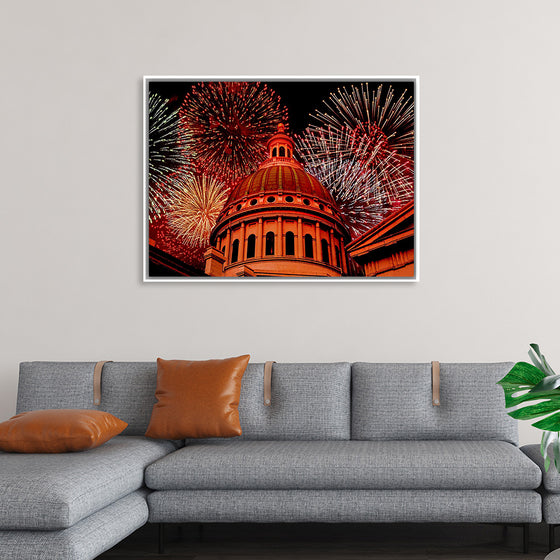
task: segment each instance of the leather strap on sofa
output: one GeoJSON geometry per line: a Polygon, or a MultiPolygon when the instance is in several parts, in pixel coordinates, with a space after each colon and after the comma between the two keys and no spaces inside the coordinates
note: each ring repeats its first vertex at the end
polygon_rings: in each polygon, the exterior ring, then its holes
{"type": "Polygon", "coordinates": [[[94,371],[94,392],[93,401],[94,405],[100,405],[101,401],[101,382],[103,366],[109,362],[113,362],[110,360],[105,361],[99,361],[95,364],[94,371]]]}
{"type": "Polygon", "coordinates": [[[432,402],[433,406],[440,406],[440,363],[437,361],[432,361],[432,402]]]}
{"type": "Polygon", "coordinates": [[[272,371],[272,367],[275,362],[273,361],[266,361],[264,367],[264,391],[263,389],[264,405],[267,406],[271,406],[271,387],[272,371]]]}

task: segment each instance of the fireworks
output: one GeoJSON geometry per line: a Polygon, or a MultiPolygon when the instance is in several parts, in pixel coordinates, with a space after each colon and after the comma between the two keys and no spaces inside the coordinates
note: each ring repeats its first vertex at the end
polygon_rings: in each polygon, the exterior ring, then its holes
{"type": "Polygon", "coordinates": [[[369,142],[359,138],[346,128],[344,133],[334,134],[319,130],[307,131],[306,135],[298,139],[299,153],[308,171],[327,187],[335,200],[343,217],[353,236],[357,236],[380,222],[390,205],[389,197],[376,180],[369,164],[377,155],[378,147],[370,146],[369,142]],[[355,152],[362,154],[361,158],[352,156],[355,152]]]}
{"type": "Polygon", "coordinates": [[[367,84],[362,84],[360,88],[353,86],[349,89],[341,88],[325,102],[328,111],[318,112],[312,116],[321,124],[315,124],[307,128],[304,134],[296,139],[299,154],[306,169],[327,187],[337,202],[353,236],[359,235],[379,222],[393,206],[409,200],[414,196],[414,106],[411,99],[403,94],[397,99],[391,86],[385,96],[381,86],[371,93],[367,84]]]}
{"type": "Polygon", "coordinates": [[[197,176],[184,181],[183,186],[174,192],[167,208],[169,224],[172,230],[185,245],[192,247],[200,247],[208,245],[211,232],[216,223],[217,218],[227,199],[227,193],[220,182],[213,178],[205,176],[197,176]]]}
{"type": "Polygon", "coordinates": [[[376,90],[370,91],[369,84],[361,84],[360,87],[354,86],[337,90],[337,94],[332,93],[324,103],[327,108],[327,112],[317,111],[314,116],[315,120],[323,127],[329,127],[336,130],[340,130],[347,127],[359,131],[387,149],[392,150],[407,158],[414,158],[414,105],[412,97],[403,92],[397,99],[393,88],[389,86],[384,94],[383,85],[379,85],[376,90]]]}
{"type": "Polygon", "coordinates": [[[278,123],[287,121],[286,109],[282,107],[279,96],[266,85],[256,82],[205,82],[193,86],[192,91],[186,97],[180,110],[181,137],[187,149],[192,152],[199,172],[216,177],[230,187],[236,180],[253,172],[266,157],[266,142],[277,129],[278,123]]]}
{"type": "Polygon", "coordinates": [[[149,178],[149,212],[150,220],[162,214],[169,197],[181,185],[178,180],[191,174],[192,165],[186,151],[178,142],[178,109],[171,110],[166,100],[156,93],[150,93],[149,102],[148,166],[149,178]]]}

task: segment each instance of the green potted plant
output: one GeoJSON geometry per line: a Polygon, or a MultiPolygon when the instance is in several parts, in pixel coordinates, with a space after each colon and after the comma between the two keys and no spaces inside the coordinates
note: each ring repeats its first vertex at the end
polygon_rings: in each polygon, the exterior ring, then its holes
{"type": "Polygon", "coordinates": [[[516,363],[506,376],[497,383],[504,389],[507,413],[513,418],[520,420],[542,418],[531,425],[543,431],[541,442],[541,453],[545,460],[545,468],[547,472],[553,459],[556,468],[560,473],[560,375],[555,374],[537,344],[530,344],[529,357],[533,363],[521,362],[516,363]],[[550,453],[552,448],[552,458],[550,453]]]}

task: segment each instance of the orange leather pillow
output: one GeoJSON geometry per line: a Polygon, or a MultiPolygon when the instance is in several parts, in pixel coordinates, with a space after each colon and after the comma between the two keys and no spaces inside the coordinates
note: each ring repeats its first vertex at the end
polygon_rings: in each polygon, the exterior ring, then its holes
{"type": "Polygon", "coordinates": [[[40,410],[21,413],[4,422],[0,423],[0,450],[10,452],[33,453],[60,453],[90,449],[101,445],[127,428],[127,423],[108,413],[96,410],[68,409],[56,409],[54,410],[40,410]]]}
{"type": "Polygon", "coordinates": [[[149,425],[145,435],[152,438],[171,439],[218,437],[231,437],[241,435],[238,408],[242,378],[250,358],[249,354],[238,357],[219,360],[198,361],[168,360],[157,359],[157,378],[156,397],[158,402],[154,405],[149,425]]]}

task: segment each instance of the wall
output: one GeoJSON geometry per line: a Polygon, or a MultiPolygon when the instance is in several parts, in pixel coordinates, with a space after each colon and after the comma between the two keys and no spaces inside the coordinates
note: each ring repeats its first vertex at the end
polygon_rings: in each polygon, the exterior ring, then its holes
{"type": "MultiPolygon", "coordinates": [[[[0,341],[0,418],[14,413],[18,362],[25,360],[151,360],[159,356],[201,359],[250,352],[255,360],[302,361],[358,360],[379,361],[493,361],[525,359],[528,342],[539,341],[553,365],[560,369],[558,222],[560,195],[557,170],[560,121],[557,100],[560,84],[558,68],[560,4],[550,1],[353,0],[213,1],[35,1],[12,3],[0,22],[2,82],[0,90],[2,183],[0,213],[2,252],[0,341]],[[145,284],[141,283],[142,147],[142,76],[177,74],[295,74],[420,75],[420,282],[416,284],[188,284],[145,284]]],[[[522,426],[522,441],[536,440],[538,433],[522,426]]]]}

